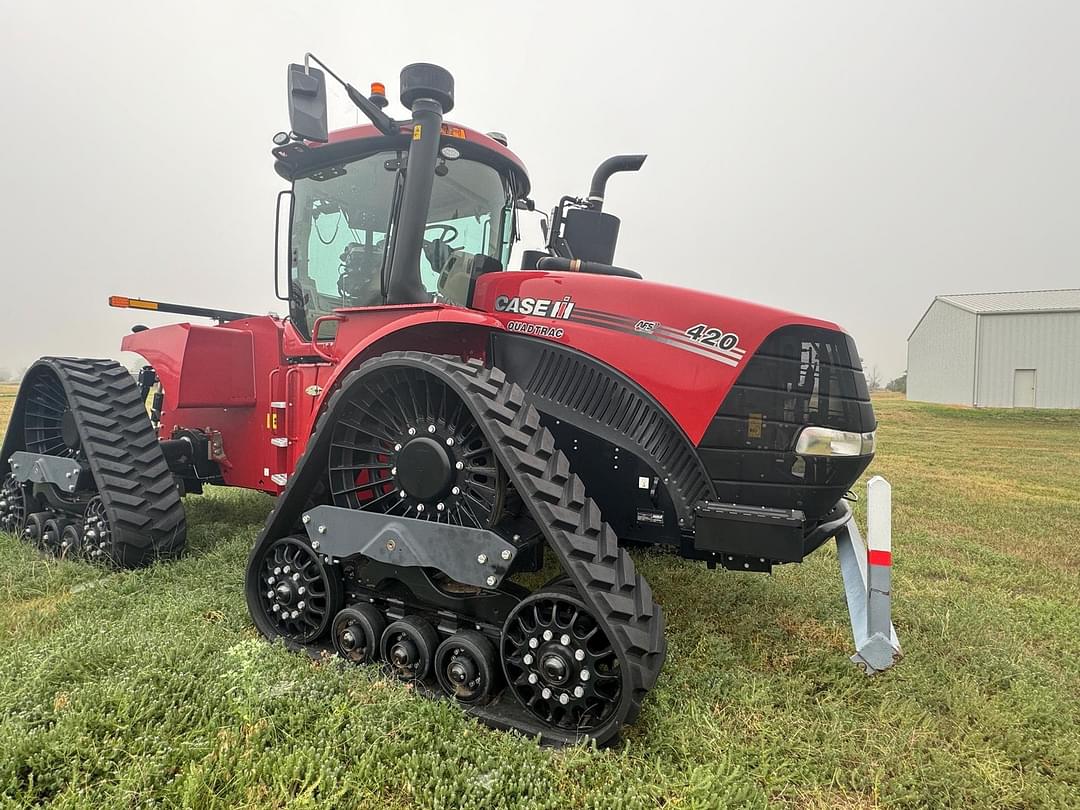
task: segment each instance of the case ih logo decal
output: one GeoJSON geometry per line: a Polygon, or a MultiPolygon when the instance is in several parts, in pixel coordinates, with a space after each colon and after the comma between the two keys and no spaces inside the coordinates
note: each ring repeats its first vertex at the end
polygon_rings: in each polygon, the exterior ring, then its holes
{"type": "Polygon", "coordinates": [[[505,295],[501,295],[496,298],[495,309],[501,312],[508,312],[539,317],[568,320],[573,312],[575,305],[571,297],[567,296],[560,300],[541,299],[526,297],[509,297],[505,295]]]}

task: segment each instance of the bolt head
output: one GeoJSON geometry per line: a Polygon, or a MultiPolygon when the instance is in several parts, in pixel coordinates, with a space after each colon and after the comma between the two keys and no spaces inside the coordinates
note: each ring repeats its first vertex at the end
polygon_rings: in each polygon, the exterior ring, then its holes
{"type": "Polygon", "coordinates": [[[400,490],[399,493],[399,498],[403,499],[407,496],[404,490],[400,490]]]}
{"type": "Polygon", "coordinates": [[[535,638],[530,638],[528,644],[530,648],[535,649],[539,646],[539,641],[535,638]]]}
{"type": "Polygon", "coordinates": [[[280,566],[276,566],[274,569],[274,574],[276,575],[280,575],[282,574],[282,570],[280,566]]]}
{"type": "Polygon", "coordinates": [[[542,689],[541,695],[545,700],[550,698],[552,693],[549,688],[546,687],[542,689]]]}
{"type": "Polygon", "coordinates": [[[280,605],[276,603],[275,602],[272,606],[272,611],[276,613],[280,611],[280,605]]]}
{"type": "Polygon", "coordinates": [[[436,432],[436,426],[432,424],[427,427],[427,431],[432,434],[436,432]]]}
{"type": "Polygon", "coordinates": [[[530,673],[528,677],[529,684],[534,684],[538,682],[538,677],[536,673],[530,673]]]}
{"type": "Polygon", "coordinates": [[[441,502],[438,502],[436,506],[437,511],[441,511],[440,512],[445,510],[445,504],[441,502]]]}
{"type": "Polygon", "coordinates": [[[297,608],[300,610],[304,610],[306,607],[306,602],[302,600],[297,603],[297,608]]]}
{"type": "Polygon", "coordinates": [[[69,471],[69,472],[66,473],[65,476],[67,479],[71,479],[73,477],[73,473],[69,471]]]}
{"type": "Polygon", "coordinates": [[[274,597],[274,591],[271,590],[266,592],[266,595],[267,599],[273,599],[274,597]]]}
{"type": "Polygon", "coordinates": [[[299,611],[295,610],[292,610],[290,614],[290,618],[296,620],[299,616],[299,611]]]}
{"type": "Polygon", "coordinates": [[[497,579],[495,576],[491,575],[486,578],[486,583],[490,588],[496,585],[497,579]]]}
{"type": "Polygon", "coordinates": [[[510,561],[512,554],[509,549],[503,549],[500,555],[501,559],[505,561],[510,561]]]}
{"type": "Polygon", "coordinates": [[[408,430],[408,435],[413,436],[415,435],[417,431],[416,431],[415,427],[410,427],[408,430]]]}
{"type": "Polygon", "coordinates": [[[576,686],[574,690],[574,696],[577,698],[581,698],[584,696],[585,692],[584,688],[580,686],[576,686]]]}
{"type": "Polygon", "coordinates": [[[585,652],[582,648],[575,651],[574,656],[577,661],[583,661],[585,658],[585,652]]]}
{"type": "Polygon", "coordinates": [[[563,634],[560,638],[560,643],[563,645],[569,645],[570,641],[570,638],[568,634],[563,634]]]}
{"type": "Polygon", "coordinates": [[[531,653],[526,653],[523,657],[523,663],[526,665],[531,665],[534,659],[531,653]]]}
{"type": "Polygon", "coordinates": [[[582,669],[579,676],[582,681],[588,681],[591,676],[589,671],[586,669],[582,669]]]}
{"type": "Polygon", "coordinates": [[[459,495],[461,490],[459,486],[454,486],[450,492],[454,495],[459,495]]]}
{"type": "Polygon", "coordinates": [[[393,467],[392,467],[390,472],[392,476],[396,476],[397,474],[397,467],[395,466],[393,467]]]}
{"type": "Polygon", "coordinates": [[[488,559],[487,554],[482,553],[477,556],[477,563],[483,564],[487,563],[488,559]]]}
{"type": "Polygon", "coordinates": [[[454,446],[455,442],[454,437],[450,437],[445,440],[447,441],[446,442],[447,446],[454,446]]]}
{"type": "Polygon", "coordinates": [[[325,534],[327,530],[327,529],[325,525],[322,525],[318,526],[317,531],[320,534],[325,534]]]}
{"type": "Polygon", "coordinates": [[[95,539],[97,537],[97,533],[94,529],[90,529],[85,532],[87,538],[91,539],[95,539]]]}
{"type": "Polygon", "coordinates": [[[423,512],[425,509],[425,505],[421,503],[417,505],[417,512],[423,512]]]}
{"type": "Polygon", "coordinates": [[[396,443],[394,446],[395,453],[401,450],[402,449],[402,445],[400,443],[396,443]]]}
{"type": "Polygon", "coordinates": [[[550,641],[553,637],[553,632],[549,629],[544,631],[543,637],[545,641],[550,641]]]}
{"type": "Polygon", "coordinates": [[[290,574],[291,572],[291,566],[287,565],[282,569],[284,574],[290,574]]]}
{"type": "Polygon", "coordinates": [[[302,519],[303,524],[309,524],[311,520],[311,516],[306,514],[305,514],[302,519]]]}
{"type": "Polygon", "coordinates": [[[455,463],[455,468],[460,471],[464,468],[464,463],[460,460],[455,463]]]}
{"type": "Polygon", "coordinates": [[[565,705],[569,703],[569,696],[565,693],[559,694],[559,700],[560,704],[565,705]]]}
{"type": "Polygon", "coordinates": [[[267,578],[267,585],[271,585],[275,584],[276,580],[276,578],[272,576],[271,576],[267,578]]]}
{"type": "Polygon", "coordinates": [[[312,548],[317,551],[320,547],[320,541],[316,540],[312,542],[312,548]]]}
{"type": "Polygon", "coordinates": [[[291,575],[294,582],[298,582],[300,579],[300,574],[301,573],[297,572],[291,575]]]}
{"type": "Polygon", "coordinates": [[[305,586],[300,586],[298,589],[298,594],[302,596],[306,594],[307,590],[305,586]]]}

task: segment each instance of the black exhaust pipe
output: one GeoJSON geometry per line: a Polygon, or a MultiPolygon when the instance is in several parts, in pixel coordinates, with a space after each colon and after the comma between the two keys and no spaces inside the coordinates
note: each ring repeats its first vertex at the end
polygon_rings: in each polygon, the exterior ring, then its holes
{"type": "Polygon", "coordinates": [[[611,175],[619,172],[638,171],[648,155],[617,155],[607,159],[601,163],[594,173],[589,191],[588,198],[592,210],[602,211],[604,200],[606,184],[611,175]]]}
{"type": "Polygon", "coordinates": [[[425,63],[407,65],[401,72],[401,102],[412,111],[412,132],[401,209],[395,228],[392,259],[387,292],[387,304],[421,303],[431,299],[420,279],[420,258],[430,205],[440,142],[442,117],[454,107],[454,81],[452,75],[442,67],[425,63]]]}

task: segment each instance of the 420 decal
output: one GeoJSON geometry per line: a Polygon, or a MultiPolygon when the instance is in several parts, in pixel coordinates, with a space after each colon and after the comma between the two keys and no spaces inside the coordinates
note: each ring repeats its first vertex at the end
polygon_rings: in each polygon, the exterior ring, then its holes
{"type": "Polygon", "coordinates": [[[721,329],[709,326],[707,324],[699,323],[687,329],[684,333],[693,340],[705,345],[717,347],[728,351],[738,346],[739,338],[735,333],[726,333],[721,329]]]}

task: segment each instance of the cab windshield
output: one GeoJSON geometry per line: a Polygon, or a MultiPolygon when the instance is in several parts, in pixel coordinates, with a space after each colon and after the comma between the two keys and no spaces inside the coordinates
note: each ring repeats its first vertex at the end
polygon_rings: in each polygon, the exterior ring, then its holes
{"type": "MultiPolygon", "coordinates": [[[[397,167],[407,157],[404,151],[383,151],[294,182],[290,308],[293,323],[308,339],[315,319],[338,308],[382,305],[385,301],[385,277],[389,270],[388,246],[392,244],[397,205],[404,179],[397,167]]],[[[466,270],[475,254],[486,254],[506,266],[509,258],[513,209],[511,189],[503,176],[489,165],[465,159],[438,162],[420,262],[420,277],[431,299],[464,305],[468,287],[466,270]]]]}

